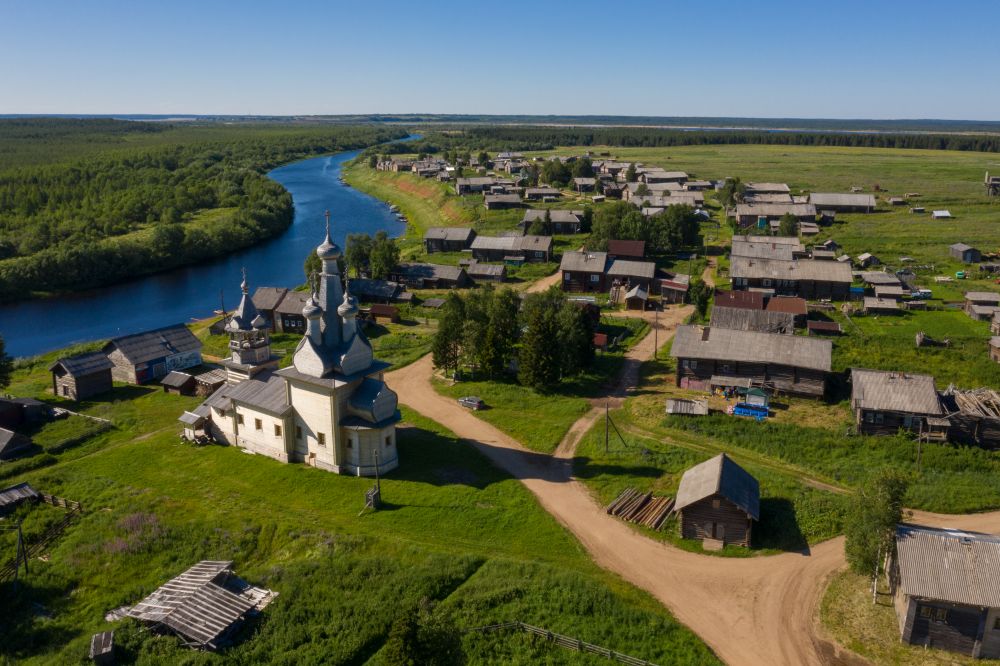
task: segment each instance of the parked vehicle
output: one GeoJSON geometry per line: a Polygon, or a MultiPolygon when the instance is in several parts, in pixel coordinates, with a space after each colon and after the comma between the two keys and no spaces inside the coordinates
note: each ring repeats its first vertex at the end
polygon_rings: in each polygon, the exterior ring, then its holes
{"type": "Polygon", "coordinates": [[[481,398],[474,396],[466,396],[458,399],[459,404],[470,409],[477,410],[485,408],[485,403],[481,398]]]}

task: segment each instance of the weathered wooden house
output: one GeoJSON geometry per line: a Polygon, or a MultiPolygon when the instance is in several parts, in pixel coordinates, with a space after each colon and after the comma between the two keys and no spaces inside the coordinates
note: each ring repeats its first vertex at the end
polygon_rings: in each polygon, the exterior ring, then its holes
{"type": "Polygon", "coordinates": [[[442,289],[465,288],[473,286],[471,280],[464,269],[460,267],[425,263],[399,264],[392,277],[396,281],[401,282],[412,288],[431,289],[442,289]]]}
{"type": "Polygon", "coordinates": [[[932,376],[918,374],[851,368],[850,379],[852,385],[851,408],[854,414],[857,431],[861,434],[876,435],[891,435],[903,430],[911,432],[923,438],[938,441],[946,440],[949,425],[932,376]]]}
{"type": "Polygon", "coordinates": [[[767,289],[777,295],[796,296],[808,299],[821,299],[844,300],[848,298],[853,277],[849,266],[843,263],[808,259],[788,260],[768,259],[734,256],[731,260],[730,270],[733,290],[767,289]]]}
{"type": "Polygon", "coordinates": [[[431,227],[425,233],[423,239],[427,253],[444,252],[460,252],[468,248],[476,236],[476,232],[472,229],[467,227],[431,227]]]}
{"type": "MultiPolygon", "coordinates": [[[[260,286],[253,293],[252,300],[259,313],[265,317],[270,325],[270,330],[274,331],[278,331],[280,326],[280,318],[276,311],[276,309],[282,300],[289,291],[288,288],[260,286]]],[[[217,332],[213,331],[213,334],[225,334],[225,323],[221,330],[217,332]]]]}
{"type": "Polygon", "coordinates": [[[745,195],[754,196],[761,194],[790,194],[790,189],[788,185],[784,183],[752,182],[745,183],[745,195]]]}
{"type": "Polygon", "coordinates": [[[583,216],[583,210],[537,209],[527,209],[519,225],[525,232],[529,231],[533,223],[539,220],[544,220],[546,213],[548,213],[551,226],[551,234],[571,234],[580,233],[583,216]]]}
{"type": "Polygon", "coordinates": [[[562,287],[564,291],[582,292],[605,291],[605,272],[607,265],[607,254],[603,252],[573,251],[563,253],[560,266],[562,277],[562,287]]]}
{"type": "Polygon", "coordinates": [[[530,201],[542,201],[551,198],[555,198],[559,197],[561,193],[557,188],[541,186],[539,187],[531,187],[525,188],[524,195],[524,199],[530,201]]]}
{"type": "Polygon", "coordinates": [[[956,243],[949,246],[949,252],[950,256],[961,262],[968,263],[975,263],[981,261],[981,252],[977,249],[964,243],[956,243]]]}
{"type": "Polygon", "coordinates": [[[1000,363],[1000,336],[994,335],[990,337],[989,346],[989,357],[995,362],[1000,363]]]}
{"type": "Polygon", "coordinates": [[[488,191],[496,182],[493,177],[471,177],[467,178],[456,178],[455,187],[456,194],[461,195],[480,193],[484,191],[488,191]]]}
{"type": "Polygon", "coordinates": [[[863,299],[863,310],[865,314],[874,315],[887,315],[900,314],[902,311],[897,300],[893,298],[888,298],[877,296],[865,296],[863,299]]]}
{"type": "Polygon", "coordinates": [[[363,302],[381,302],[385,303],[409,301],[411,295],[405,291],[405,287],[397,282],[362,278],[355,278],[350,280],[351,293],[363,302]]]}
{"type": "Polygon", "coordinates": [[[659,279],[661,303],[685,303],[690,285],[690,276],[685,274],[677,273],[666,273],[666,277],[659,279]]]}
{"type": "Polygon", "coordinates": [[[52,374],[52,387],[54,395],[78,401],[113,390],[112,374],[113,364],[103,352],[93,352],[58,359],[47,368],[52,374]]]}
{"type": "Polygon", "coordinates": [[[808,258],[809,254],[802,243],[797,237],[781,236],[771,236],[748,234],[746,235],[733,235],[730,255],[757,258],[787,260],[808,258]]]}
{"type": "Polygon", "coordinates": [[[200,396],[207,397],[223,386],[227,380],[227,374],[224,368],[212,366],[205,366],[184,371],[175,370],[169,373],[160,381],[164,392],[190,396],[200,396]]]}
{"type": "Polygon", "coordinates": [[[611,284],[627,285],[630,289],[638,285],[648,293],[656,275],[656,266],[654,262],[619,259],[611,260],[609,256],[609,264],[606,271],[606,280],[611,284]]]}
{"type": "Polygon", "coordinates": [[[799,336],[688,325],[678,327],[670,353],[677,360],[676,383],[679,387],[707,391],[714,385],[722,385],[729,378],[748,380],[754,385],[788,393],[820,398],[825,392],[827,378],[831,370],[832,343],[828,340],[799,336]]]}
{"type": "Polygon", "coordinates": [[[505,209],[518,208],[523,205],[521,197],[516,194],[487,194],[484,198],[484,205],[487,210],[500,210],[505,209]]]}
{"type": "Polygon", "coordinates": [[[112,376],[115,380],[133,384],[143,384],[162,378],[172,370],[189,368],[201,364],[201,342],[183,323],[159,329],[112,339],[101,350],[113,364],[112,376]]]}
{"type": "Polygon", "coordinates": [[[764,311],[775,313],[783,313],[792,317],[794,325],[799,328],[804,327],[808,313],[808,305],[806,300],[802,298],[790,296],[779,296],[771,296],[767,301],[764,311]]]}
{"type": "Polygon", "coordinates": [[[753,331],[789,335],[794,334],[795,324],[794,315],[782,312],[773,312],[744,308],[732,308],[716,305],[712,308],[710,320],[713,327],[745,331],[753,331]]]}
{"type": "Polygon", "coordinates": [[[278,331],[288,333],[304,333],[306,326],[306,321],[302,311],[309,298],[309,293],[300,291],[288,290],[274,309],[274,316],[277,322],[276,327],[278,331]]]}
{"type": "Polygon", "coordinates": [[[1000,308],[1000,293],[975,291],[970,291],[965,294],[965,299],[964,310],[968,315],[974,319],[982,321],[992,321],[994,315],[1000,308]]]}
{"type": "Polygon", "coordinates": [[[814,222],[816,218],[816,207],[812,204],[804,204],[788,203],[784,204],[754,203],[742,203],[737,205],[735,213],[738,225],[743,228],[754,227],[761,229],[767,228],[767,222],[780,220],[785,214],[791,214],[800,222],[814,222]]]}
{"type": "Polygon", "coordinates": [[[840,324],[834,321],[810,320],[807,323],[807,331],[808,335],[822,335],[839,336],[842,332],[840,324]]]}
{"type": "Polygon", "coordinates": [[[855,193],[810,193],[809,201],[816,209],[840,212],[870,213],[874,211],[876,204],[875,196],[871,194],[855,193]]]}
{"type": "Polygon", "coordinates": [[[754,291],[715,290],[714,305],[719,307],[738,308],[757,310],[764,310],[766,303],[766,296],[763,292],[754,291]]]}
{"type": "Polygon", "coordinates": [[[857,256],[857,263],[862,268],[866,268],[881,265],[881,260],[871,253],[865,252],[857,256]]]}
{"type": "Polygon", "coordinates": [[[643,311],[646,309],[649,299],[648,291],[638,284],[627,292],[624,299],[626,309],[643,311]]]}
{"type": "Polygon", "coordinates": [[[687,470],[681,478],[675,502],[675,510],[678,514],[682,538],[714,541],[723,545],[751,546],[752,524],[760,519],[760,492],[757,480],[735,463],[727,454],[723,453],[687,470]]]}
{"type": "Polygon", "coordinates": [[[573,177],[573,183],[574,187],[577,192],[589,192],[595,189],[597,180],[596,178],[580,177],[573,177]]]}
{"type": "Polygon", "coordinates": [[[983,534],[902,524],[897,527],[895,538],[895,553],[890,562],[888,572],[902,641],[909,644],[946,650],[978,658],[1000,658],[1000,537],[983,534]]]}
{"type": "Polygon", "coordinates": [[[385,304],[373,304],[369,309],[368,314],[375,322],[381,322],[398,323],[400,319],[399,309],[394,306],[385,304]]]}
{"type": "Polygon", "coordinates": [[[507,276],[507,269],[505,264],[497,264],[481,263],[476,260],[474,260],[465,267],[466,272],[473,281],[477,283],[484,282],[504,282],[507,276]]]}
{"type": "Polygon", "coordinates": [[[553,240],[551,236],[524,235],[526,236],[478,236],[472,241],[471,250],[473,258],[479,261],[513,261],[546,262],[551,259],[553,240]]]}
{"type": "Polygon", "coordinates": [[[967,445],[973,445],[992,450],[1000,448],[1000,392],[988,387],[967,390],[950,386],[939,396],[949,423],[948,436],[949,441],[967,445]]]}
{"type": "Polygon", "coordinates": [[[637,176],[644,182],[648,184],[665,183],[675,183],[684,184],[688,179],[688,173],[677,171],[668,171],[660,169],[645,169],[637,176]]]}

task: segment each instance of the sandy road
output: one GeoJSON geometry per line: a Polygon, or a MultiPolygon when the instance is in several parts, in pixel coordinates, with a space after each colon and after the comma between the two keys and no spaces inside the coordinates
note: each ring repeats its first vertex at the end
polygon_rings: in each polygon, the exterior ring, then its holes
{"type": "MultiPolygon", "coordinates": [[[[451,400],[436,393],[431,384],[433,369],[430,355],[387,376],[388,383],[398,392],[402,403],[447,427],[524,484],[535,495],[542,506],[574,534],[598,564],[656,597],[682,622],[702,638],[726,663],[752,666],[858,664],[866,662],[825,638],[817,622],[818,606],[828,578],[845,564],[842,537],[824,542],[804,552],[743,559],[725,559],[685,552],[648,538],[606,514],[583,485],[572,477],[572,458],[579,439],[596,422],[603,410],[603,399],[571,427],[553,457],[533,452],[451,400]]],[[[914,511],[914,523],[1000,533],[1000,512],[953,517],[914,511]]],[[[641,362],[653,356],[653,331],[630,351],[618,380],[610,389],[607,400],[620,401],[636,383],[641,362]]],[[[658,342],[664,344],[687,312],[681,308],[661,314],[658,342]]]]}

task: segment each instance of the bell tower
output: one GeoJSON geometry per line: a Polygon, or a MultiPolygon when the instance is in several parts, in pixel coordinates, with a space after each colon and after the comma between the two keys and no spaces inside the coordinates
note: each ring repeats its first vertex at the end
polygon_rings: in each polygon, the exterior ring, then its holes
{"type": "Polygon", "coordinates": [[[241,285],[242,296],[239,306],[234,312],[226,327],[229,338],[230,359],[223,362],[227,370],[227,380],[231,385],[255,376],[264,370],[277,368],[277,358],[272,356],[269,333],[270,323],[258,312],[249,294],[246,272],[244,267],[241,285]]]}

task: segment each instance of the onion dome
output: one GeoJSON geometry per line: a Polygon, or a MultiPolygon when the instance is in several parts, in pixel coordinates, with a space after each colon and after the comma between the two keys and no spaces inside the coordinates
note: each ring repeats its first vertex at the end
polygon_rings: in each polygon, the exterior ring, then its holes
{"type": "Polygon", "coordinates": [[[307,319],[318,319],[322,314],[322,310],[316,301],[314,296],[311,296],[306,303],[302,311],[303,316],[307,319]]]}
{"type": "Polygon", "coordinates": [[[349,290],[345,290],[343,301],[337,310],[338,315],[343,318],[351,318],[356,317],[359,311],[358,303],[356,298],[349,294],[349,290]]]}
{"type": "Polygon", "coordinates": [[[266,319],[259,313],[251,322],[251,326],[255,329],[264,329],[268,327],[268,323],[266,319]]]}
{"type": "Polygon", "coordinates": [[[326,234],[324,242],[317,247],[316,252],[317,256],[322,260],[327,261],[335,260],[341,256],[341,249],[331,240],[330,232],[329,215],[327,212],[326,229],[326,234]]]}

